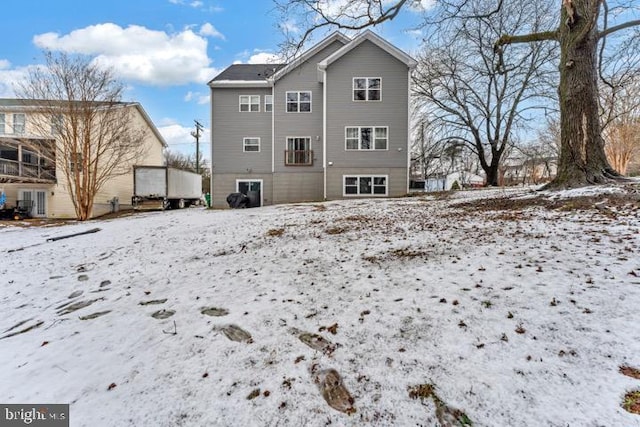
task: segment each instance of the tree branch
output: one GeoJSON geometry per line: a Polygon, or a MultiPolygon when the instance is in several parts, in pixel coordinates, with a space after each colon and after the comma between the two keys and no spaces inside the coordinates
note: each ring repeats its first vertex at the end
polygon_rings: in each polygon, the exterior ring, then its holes
{"type": "Polygon", "coordinates": [[[527,43],[541,41],[559,41],[558,34],[558,30],[554,31],[550,31],[534,33],[522,35],[502,35],[496,42],[494,46],[494,50],[498,49],[502,46],[506,45],[522,43],[527,43]]]}
{"type": "Polygon", "coordinates": [[[344,30],[358,31],[381,24],[394,19],[404,7],[408,0],[398,0],[388,5],[379,0],[372,2],[367,1],[360,4],[364,9],[358,10],[358,4],[352,4],[340,9],[337,14],[332,15],[324,2],[320,3],[315,0],[291,0],[277,3],[283,17],[296,13],[294,8],[302,8],[306,14],[310,12],[314,17],[314,23],[307,28],[301,37],[294,41],[290,38],[283,44],[289,51],[288,56],[292,57],[298,54],[314,32],[323,27],[332,27],[344,30]],[[373,7],[377,5],[379,7],[374,11],[373,7]]]}
{"type": "Polygon", "coordinates": [[[640,26],[640,20],[632,20],[606,29],[606,30],[601,31],[596,35],[599,39],[607,36],[608,35],[621,30],[635,26],[640,26]]]}

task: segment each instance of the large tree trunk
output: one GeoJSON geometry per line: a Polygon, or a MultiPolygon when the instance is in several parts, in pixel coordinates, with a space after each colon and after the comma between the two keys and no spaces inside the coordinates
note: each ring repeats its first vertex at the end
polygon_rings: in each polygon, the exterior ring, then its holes
{"type": "Polygon", "coordinates": [[[483,167],[486,177],[486,181],[485,186],[499,186],[500,184],[499,180],[500,176],[499,169],[499,161],[492,161],[490,165],[489,163],[486,168],[483,167]]]}
{"type": "Polygon", "coordinates": [[[601,134],[601,128],[599,119],[597,57],[598,38],[597,27],[598,0],[565,0],[559,39],[561,46],[560,77],[559,93],[561,117],[561,154],[559,159],[557,177],[546,187],[553,188],[568,188],[607,182],[618,176],[608,163],[604,149],[604,140],[601,134]],[[572,19],[571,8],[574,12],[572,19]]]}

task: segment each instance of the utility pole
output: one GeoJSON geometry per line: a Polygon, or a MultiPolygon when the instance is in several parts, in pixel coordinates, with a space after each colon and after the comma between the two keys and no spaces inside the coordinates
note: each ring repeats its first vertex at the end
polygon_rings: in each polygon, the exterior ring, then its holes
{"type": "Polygon", "coordinates": [[[203,130],[203,125],[196,120],[194,120],[195,124],[196,130],[191,132],[191,134],[196,140],[196,173],[200,174],[199,165],[199,139],[203,130]]]}

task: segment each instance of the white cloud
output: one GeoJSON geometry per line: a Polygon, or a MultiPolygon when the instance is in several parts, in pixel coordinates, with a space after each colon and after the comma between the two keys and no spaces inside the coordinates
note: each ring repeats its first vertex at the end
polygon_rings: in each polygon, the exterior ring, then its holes
{"type": "Polygon", "coordinates": [[[251,64],[266,64],[279,63],[284,62],[281,57],[276,54],[266,51],[256,49],[253,51],[253,55],[250,51],[246,50],[236,54],[237,59],[232,64],[240,64],[244,63],[251,64]]]}
{"type": "MultiPolygon", "coordinates": [[[[164,125],[157,128],[169,146],[168,149],[174,152],[181,152],[185,154],[195,154],[196,143],[194,138],[190,133],[195,130],[195,127],[186,127],[176,123],[164,125]]],[[[205,129],[200,138],[200,151],[202,152],[205,159],[210,160],[210,129],[205,129]]],[[[170,119],[164,119],[164,122],[170,122],[170,119]]]]}
{"type": "Polygon", "coordinates": [[[222,40],[226,40],[225,36],[216,29],[213,25],[209,23],[206,23],[202,25],[200,29],[199,34],[203,36],[208,36],[221,39],[222,40]]]}
{"type": "Polygon", "coordinates": [[[190,132],[194,130],[183,126],[179,124],[172,124],[158,127],[158,129],[161,134],[170,147],[175,146],[192,143],[195,145],[195,140],[190,132]]]}
{"type": "Polygon", "coordinates": [[[267,52],[261,52],[250,56],[247,62],[249,64],[263,64],[280,63],[280,57],[275,54],[267,52]]]}
{"type": "Polygon", "coordinates": [[[210,96],[207,94],[203,94],[200,92],[196,92],[190,91],[185,95],[184,100],[185,102],[189,102],[194,101],[199,105],[203,105],[208,104],[210,100],[210,96]]]}
{"type": "Polygon", "coordinates": [[[432,8],[435,4],[435,0],[414,0],[409,3],[409,10],[416,12],[422,12],[432,8]]]}
{"type": "Polygon", "coordinates": [[[212,13],[218,13],[224,10],[221,6],[212,5],[205,8],[204,2],[200,0],[189,1],[185,0],[167,0],[172,4],[184,6],[188,6],[193,8],[205,10],[212,13]]]}
{"type": "Polygon", "coordinates": [[[301,31],[299,27],[294,21],[288,20],[280,24],[281,29],[283,29],[286,33],[290,33],[295,34],[302,32],[301,31]]]}
{"type": "Polygon", "coordinates": [[[28,77],[30,69],[36,66],[21,67],[13,68],[9,60],[0,59],[0,98],[11,98],[16,97],[15,90],[19,84],[26,81],[28,77]]]}
{"type": "Polygon", "coordinates": [[[118,75],[124,79],[155,85],[176,85],[190,83],[205,83],[220,72],[209,66],[211,61],[207,54],[207,39],[194,33],[190,28],[172,35],[162,31],[151,30],[141,26],[134,25],[124,28],[112,23],[105,23],[86,27],[61,36],[57,33],[46,33],[35,36],[33,40],[37,47],[49,50],[90,55],[95,56],[96,63],[113,68],[118,75]]]}

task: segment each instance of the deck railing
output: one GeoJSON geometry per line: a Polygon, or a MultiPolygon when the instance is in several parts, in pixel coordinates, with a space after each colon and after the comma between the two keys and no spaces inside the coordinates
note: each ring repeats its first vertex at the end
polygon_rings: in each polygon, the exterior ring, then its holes
{"type": "Polygon", "coordinates": [[[36,164],[0,158],[0,176],[29,179],[46,180],[55,180],[55,168],[36,164]]]}
{"type": "Polygon", "coordinates": [[[285,150],[285,165],[296,166],[313,166],[313,150],[285,150]]]}

